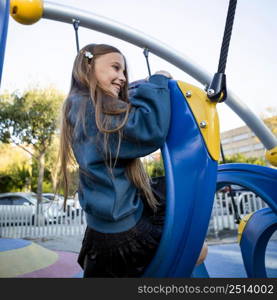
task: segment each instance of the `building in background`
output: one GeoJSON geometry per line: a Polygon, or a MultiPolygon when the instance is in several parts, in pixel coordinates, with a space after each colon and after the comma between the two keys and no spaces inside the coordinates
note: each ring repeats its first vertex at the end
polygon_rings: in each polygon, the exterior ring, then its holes
{"type": "MultiPolygon", "coordinates": [[[[225,155],[233,155],[239,153],[243,154],[246,157],[258,157],[256,158],[264,157],[266,149],[260,141],[255,135],[249,128],[248,126],[243,126],[241,127],[226,131],[221,133],[221,141],[225,155]]],[[[264,121],[267,125],[277,137],[276,130],[277,130],[276,125],[277,116],[265,119],[264,121]]]]}
{"type": "MultiPolygon", "coordinates": [[[[256,135],[250,130],[248,126],[244,126],[226,131],[221,133],[221,141],[225,155],[232,156],[239,153],[246,157],[259,158],[265,158],[265,148],[256,135]]],[[[161,151],[157,150],[149,155],[142,158],[142,161],[147,164],[155,161],[159,161],[161,158],[161,151]]],[[[277,116],[264,119],[264,121],[274,134],[277,136],[277,116]]]]}

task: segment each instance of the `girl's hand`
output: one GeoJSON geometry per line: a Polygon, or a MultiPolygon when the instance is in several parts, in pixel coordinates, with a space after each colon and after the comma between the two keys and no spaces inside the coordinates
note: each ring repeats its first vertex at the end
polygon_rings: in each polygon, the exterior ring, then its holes
{"type": "Polygon", "coordinates": [[[171,74],[169,72],[162,70],[155,72],[155,74],[160,75],[162,75],[168,78],[172,79],[173,78],[171,74]]]}

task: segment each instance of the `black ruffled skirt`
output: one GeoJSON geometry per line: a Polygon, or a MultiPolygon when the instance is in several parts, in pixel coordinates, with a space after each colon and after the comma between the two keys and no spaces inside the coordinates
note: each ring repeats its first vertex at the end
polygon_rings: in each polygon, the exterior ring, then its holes
{"type": "Polygon", "coordinates": [[[158,211],[155,213],[150,209],[144,198],[144,211],[140,220],[135,227],[120,233],[101,233],[88,227],[86,229],[80,253],[79,252],[78,262],[84,271],[84,277],[96,277],[100,278],[115,277],[139,277],[142,275],[154,256],[160,241],[165,217],[165,186],[164,177],[158,177],[153,179],[151,186],[154,194],[159,201],[158,211]]]}

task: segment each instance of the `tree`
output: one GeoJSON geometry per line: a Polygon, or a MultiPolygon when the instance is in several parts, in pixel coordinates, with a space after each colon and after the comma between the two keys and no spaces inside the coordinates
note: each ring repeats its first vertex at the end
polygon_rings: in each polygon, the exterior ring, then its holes
{"type": "Polygon", "coordinates": [[[4,143],[13,143],[27,152],[31,157],[37,161],[38,167],[38,180],[37,185],[38,203],[41,203],[41,198],[45,166],[45,158],[47,150],[50,146],[57,129],[57,122],[60,110],[61,104],[64,98],[63,94],[55,89],[51,88],[47,88],[43,89],[39,88],[34,88],[27,91],[21,96],[15,93],[2,95],[0,98],[0,140],[4,143]]]}
{"type": "MultiPolygon", "coordinates": [[[[254,164],[259,165],[266,166],[266,162],[264,159],[256,157],[247,157],[244,155],[240,153],[235,154],[230,156],[228,154],[225,158],[225,163],[243,163],[254,164]]],[[[219,164],[222,164],[223,162],[224,161],[219,161],[219,164]]]]}
{"type": "Polygon", "coordinates": [[[147,171],[150,177],[156,177],[163,176],[165,175],[163,162],[161,157],[159,160],[155,160],[149,163],[148,164],[146,168],[147,171]]]}
{"type": "Polygon", "coordinates": [[[4,144],[0,142],[0,192],[23,191],[30,191],[31,175],[30,155],[18,147],[14,145],[10,144],[4,144]]]}
{"type": "Polygon", "coordinates": [[[58,153],[59,141],[59,137],[56,133],[53,137],[51,145],[50,145],[46,154],[46,163],[45,165],[46,167],[49,171],[50,178],[52,185],[53,190],[56,190],[58,185],[58,170],[57,165],[58,153]]]}
{"type": "Polygon", "coordinates": [[[31,159],[29,154],[20,148],[15,145],[11,144],[4,144],[0,142],[0,172],[4,173],[9,171],[13,165],[21,166],[25,164],[26,165],[30,164],[31,159]]]}
{"type": "Polygon", "coordinates": [[[147,173],[150,177],[155,177],[164,176],[165,172],[164,169],[163,160],[160,152],[156,152],[156,153],[150,155],[142,159],[143,164],[145,169],[147,173]]]}
{"type": "Polygon", "coordinates": [[[26,191],[30,191],[31,179],[31,175],[30,166],[26,164],[17,165],[15,164],[11,166],[6,170],[4,172],[0,170],[0,192],[7,192],[26,191]]]}

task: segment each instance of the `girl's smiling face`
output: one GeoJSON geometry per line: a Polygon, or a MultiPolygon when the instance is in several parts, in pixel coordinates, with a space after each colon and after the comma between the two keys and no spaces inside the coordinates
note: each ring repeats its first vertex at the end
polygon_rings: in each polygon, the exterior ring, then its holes
{"type": "Polygon", "coordinates": [[[118,98],[119,94],[121,90],[125,84],[126,80],[125,74],[125,63],[124,58],[121,54],[116,52],[105,54],[100,56],[95,59],[95,68],[94,66],[96,81],[97,79],[97,85],[102,89],[108,94],[114,97],[118,98]]]}

